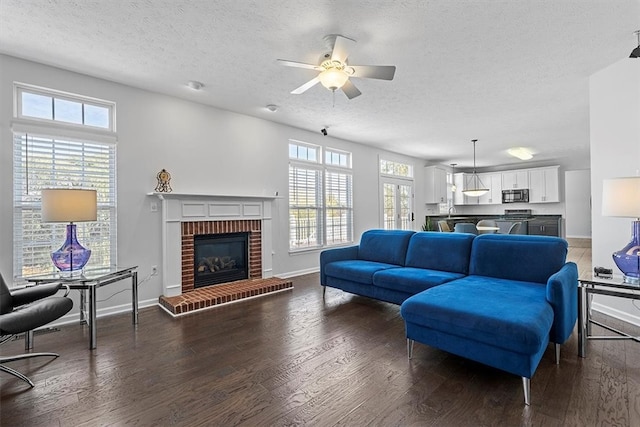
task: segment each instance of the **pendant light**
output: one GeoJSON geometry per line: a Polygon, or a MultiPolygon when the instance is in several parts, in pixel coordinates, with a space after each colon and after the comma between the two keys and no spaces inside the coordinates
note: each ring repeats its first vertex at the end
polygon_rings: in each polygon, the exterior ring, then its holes
{"type": "Polygon", "coordinates": [[[473,165],[474,165],[469,187],[461,192],[466,196],[473,197],[479,197],[489,192],[490,190],[484,186],[476,172],[476,152],[475,147],[477,139],[471,141],[473,144],[473,165]]]}
{"type": "Polygon", "coordinates": [[[455,183],[455,166],[458,164],[456,163],[451,163],[452,170],[451,177],[452,175],[451,183],[452,181],[451,190],[454,194],[457,190],[457,187],[455,183]]]}

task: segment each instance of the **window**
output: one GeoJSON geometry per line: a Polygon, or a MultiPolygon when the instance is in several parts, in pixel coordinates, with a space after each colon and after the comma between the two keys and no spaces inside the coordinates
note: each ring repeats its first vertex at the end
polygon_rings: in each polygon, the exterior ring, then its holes
{"type": "Polygon", "coordinates": [[[352,177],[351,168],[351,153],[332,149],[326,149],[323,164],[320,147],[295,141],[289,144],[289,189],[290,249],[295,250],[350,243],[353,239],[352,177]]]}
{"type": "Polygon", "coordinates": [[[393,176],[397,177],[408,178],[413,178],[413,166],[411,165],[393,161],[381,159],[380,162],[380,171],[381,175],[393,176]]]}
{"type": "Polygon", "coordinates": [[[103,101],[25,85],[16,85],[16,101],[18,113],[17,117],[21,119],[47,121],[69,125],[81,126],[114,131],[114,123],[113,119],[115,104],[103,101]]]}
{"type": "Polygon", "coordinates": [[[14,274],[16,278],[33,275],[53,272],[55,268],[50,257],[51,252],[57,250],[64,240],[66,233],[66,224],[54,223],[43,223],[41,219],[41,190],[45,188],[68,187],[97,189],[98,207],[98,219],[94,222],[77,223],[78,240],[92,252],[88,267],[108,267],[116,264],[116,152],[115,139],[105,138],[104,132],[96,132],[95,127],[107,129],[113,125],[113,108],[108,108],[107,118],[103,116],[104,110],[92,117],[91,109],[94,105],[85,104],[83,98],[73,99],[69,94],[63,99],[58,97],[57,92],[48,93],[43,88],[36,94],[17,87],[16,95],[19,99],[17,117],[23,119],[12,124],[14,139],[13,173],[14,183],[14,274]],[[61,123],[53,125],[32,124],[39,118],[61,123]],[[67,132],[70,126],[75,130],[67,132]]]}

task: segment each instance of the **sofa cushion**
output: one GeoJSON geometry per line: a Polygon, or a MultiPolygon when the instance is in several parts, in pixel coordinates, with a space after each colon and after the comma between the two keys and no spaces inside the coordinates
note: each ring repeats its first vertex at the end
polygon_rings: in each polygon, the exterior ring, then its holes
{"type": "Polygon", "coordinates": [[[455,273],[468,274],[472,242],[476,236],[471,234],[463,233],[419,232],[413,235],[409,241],[405,265],[409,267],[437,270],[455,273]]]}
{"type": "Polygon", "coordinates": [[[400,268],[388,269],[376,272],[373,277],[373,285],[382,288],[391,289],[411,294],[415,294],[435,286],[463,277],[463,274],[443,271],[409,267],[404,267],[400,268]]]}
{"type": "Polygon", "coordinates": [[[363,233],[360,242],[358,254],[358,259],[389,264],[404,265],[409,240],[415,232],[406,230],[370,230],[363,233]]]}
{"type": "Polygon", "coordinates": [[[373,284],[373,276],[377,271],[388,269],[397,268],[400,266],[390,264],[360,260],[345,260],[343,261],[337,261],[327,264],[324,269],[325,275],[328,277],[335,277],[347,281],[352,281],[365,284],[373,284]]]}
{"type": "Polygon", "coordinates": [[[547,340],[553,320],[553,311],[545,296],[546,287],[541,284],[475,276],[468,276],[461,279],[428,289],[407,299],[401,306],[401,313],[406,322],[417,324],[438,331],[445,331],[449,334],[524,354],[535,354],[547,340]]]}
{"type": "Polygon", "coordinates": [[[515,235],[484,234],[476,237],[473,241],[469,274],[521,281],[540,283],[547,283],[548,278],[561,269],[566,261],[568,245],[566,241],[560,238],[545,236],[515,235]]]}

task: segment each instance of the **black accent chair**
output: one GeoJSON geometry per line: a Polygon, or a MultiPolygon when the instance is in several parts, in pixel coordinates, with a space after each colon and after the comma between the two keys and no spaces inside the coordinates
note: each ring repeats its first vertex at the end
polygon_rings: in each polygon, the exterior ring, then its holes
{"type": "MultiPolygon", "coordinates": [[[[10,290],[0,273],[0,345],[19,333],[26,333],[25,341],[27,350],[31,349],[32,331],[53,321],[63,316],[71,310],[73,303],[71,299],[66,296],[69,291],[68,287],[64,296],[52,296],[64,286],[60,283],[50,283],[14,290],[10,290]]],[[[0,371],[11,374],[23,380],[34,387],[33,382],[23,374],[5,365],[3,363],[24,359],[42,356],[59,357],[57,353],[28,353],[14,356],[0,356],[0,371]]]]}

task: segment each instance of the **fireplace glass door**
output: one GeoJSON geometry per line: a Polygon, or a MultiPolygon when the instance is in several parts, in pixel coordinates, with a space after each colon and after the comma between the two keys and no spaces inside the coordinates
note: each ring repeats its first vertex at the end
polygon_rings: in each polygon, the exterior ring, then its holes
{"type": "Polygon", "coordinates": [[[230,282],[248,278],[248,242],[249,232],[239,233],[194,235],[194,287],[196,288],[230,282]]]}

